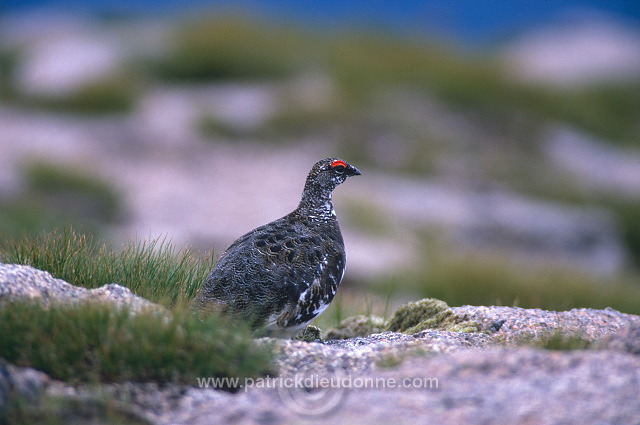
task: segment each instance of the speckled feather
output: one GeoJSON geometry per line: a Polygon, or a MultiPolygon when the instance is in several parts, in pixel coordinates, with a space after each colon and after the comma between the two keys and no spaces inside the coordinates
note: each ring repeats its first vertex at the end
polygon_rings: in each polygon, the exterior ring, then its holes
{"type": "Polygon", "coordinates": [[[299,330],[319,315],[332,301],[343,277],[346,261],[344,244],[331,199],[332,190],[349,177],[360,174],[359,170],[344,161],[334,158],[327,158],[314,165],[307,178],[299,206],[291,213],[277,220],[255,229],[236,240],[222,255],[194,301],[197,308],[204,311],[216,311],[249,321],[253,327],[289,334],[299,330]]]}

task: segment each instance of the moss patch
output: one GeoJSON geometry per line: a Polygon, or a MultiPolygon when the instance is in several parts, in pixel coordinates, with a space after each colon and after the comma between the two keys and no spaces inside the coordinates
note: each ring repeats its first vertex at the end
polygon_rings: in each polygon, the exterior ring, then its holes
{"type": "Polygon", "coordinates": [[[336,327],[330,330],[325,333],[325,339],[346,339],[358,337],[364,337],[374,333],[384,332],[387,327],[387,321],[382,317],[371,315],[357,315],[345,319],[336,327]]]}
{"type": "Polygon", "coordinates": [[[322,340],[321,335],[321,329],[315,326],[310,325],[300,331],[293,339],[308,342],[314,342],[322,340]]]}
{"type": "MultiPolygon", "coordinates": [[[[531,346],[548,350],[565,351],[591,349],[596,346],[588,337],[579,333],[573,333],[560,330],[544,331],[537,334],[526,334],[511,341],[517,346],[531,346]]],[[[498,341],[502,340],[499,337],[498,341]]]]}
{"type": "Polygon", "coordinates": [[[357,315],[345,319],[336,327],[328,331],[324,334],[325,339],[347,339],[357,337],[364,337],[374,333],[379,333],[387,331],[401,332],[407,334],[414,334],[427,329],[435,329],[456,332],[480,332],[480,326],[477,322],[468,320],[461,316],[454,314],[450,307],[442,300],[428,298],[406,304],[398,308],[389,321],[374,315],[357,315]]]}
{"type": "Polygon", "coordinates": [[[398,308],[388,323],[387,330],[410,334],[414,334],[427,329],[437,329],[446,331],[461,332],[479,332],[480,326],[477,322],[466,320],[462,317],[453,313],[450,307],[443,301],[431,298],[427,298],[419,301],[408,303],[398,308]]]}

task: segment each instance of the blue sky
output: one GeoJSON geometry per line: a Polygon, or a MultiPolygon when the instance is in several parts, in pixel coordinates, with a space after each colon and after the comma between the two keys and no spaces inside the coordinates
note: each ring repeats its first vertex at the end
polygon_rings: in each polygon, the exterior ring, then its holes
{"type": "Polygon", "coordinates": [[[320,26],[325,28],[370,27],[401,33],[438,35],[468,44],[492,44],[532,26],[563,17],[570,13],[595,11],[604,13],[640,23],[640,1],[636,0],[481,0],[433,0],[429,1],[407,0],[236,0],[87,0],[0,0],[0,12],[25,10],[38,6],[46,6],[58,9],[91,12],[127,14],[180,14],[203,8],[220,8],[249,11],[255,14],[270,16],[283,20],[291,20],[302,25],[320,26]]]}

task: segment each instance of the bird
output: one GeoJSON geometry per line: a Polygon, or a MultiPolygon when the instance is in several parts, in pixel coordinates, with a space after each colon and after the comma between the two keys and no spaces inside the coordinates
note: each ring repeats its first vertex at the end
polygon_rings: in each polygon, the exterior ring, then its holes
{"type": "Polygon", "coordinates": [[[315,163],[307,176],[301,199],[296,209],[281,218],[259,227],[238,238],[220,256],[214,268],[193,300],[196,310],[206,314],[215,313],[243,320],[253,329],[265,335],[292,336],[305,327],[325,310],[333,299],[344,276],[346,259],[344,243],[332,201],[333,190],[351,176],[362,175],[358,169],[344,160],[336,158],[326,158],[315,163]]]}

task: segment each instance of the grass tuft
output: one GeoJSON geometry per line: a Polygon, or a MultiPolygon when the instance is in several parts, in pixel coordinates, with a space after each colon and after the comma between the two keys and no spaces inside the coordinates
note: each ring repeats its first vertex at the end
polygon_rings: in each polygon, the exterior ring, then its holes
{"type": "Polygon", "coordinates": [[[3,262],[29,265],[49,272],[55,277],[76,285],[91,289],[110,283],[118,283],[129,288],[138,295],[151,301],[173,308],[186,305],[195,295],[200,286],[215,265],[213,254],[204,259],[196,255],[194,251],[188,249],[180,251],[175,249],[166,239],[157,239],[149,241],[135,241],[126,245],[120,250],[111,249],[106,243],[97,241],[90,235],[79,234],[70,229],[66,229],[61,232],[56,231],[39,236],[7,239],[0,247],[0,258],[3,262]]]}
{"type": "Polygon", "coordinates": [[[594,348],[593,343],[587,338],[579,334],[568,333],[558,330],[552,332],[544,333],[538,336],[528,335],[522,338],[518,341],[518,345],[530,346],[543,349],[557,351],[566,351],[590,349],[594,348]]]}
{"type": "Polygon", "coordinates": [[[54,304],[48,307],[32,302],[0,303],[0,356],[20,366],[34,367],[57,379],[73,382],[109,382],[132,381],[177,382],[197,386],[196,377],[245,377],[274,372],[271,345],[256,344],[248,326],[216,316],[201,318],[186,307],[213,266],[213,258],[199,258],[191,250],[177,251],[165,240],[159,239],[148,242],[133,242],[117,251],[89,236],[66,229],[41,236],[7,240],[0,247],[0,261],[29,265],[49,272],[56,277],[81,287],[94,288],[113,282],[125,285],[138,295],[171,308],[166,314],[149,311],[134,314],[126,308],[115,308],[111,305],[91,302],[79,304],[54,304]]]}
{"type": "Polygon", "coordinates": [[[153,381],[161,383],[174,382],[197,385],[196,377],[241,376],[255,376],[272,371],[270,348],[266,345],[259,346],[253,343],[249,329],[240,325],[228,323],[217,317],[202,319],[186,312],[173,314],[169,317],[155,312],[133,314],[125,308],[114,308],[108,304],[90,303],[72,306],[55,304],[46,308],[37,303],[19,302],[0,304],[0,356],[15,364],[39,369],[54,378],[70,382],[88,382],[153,381]]]}

